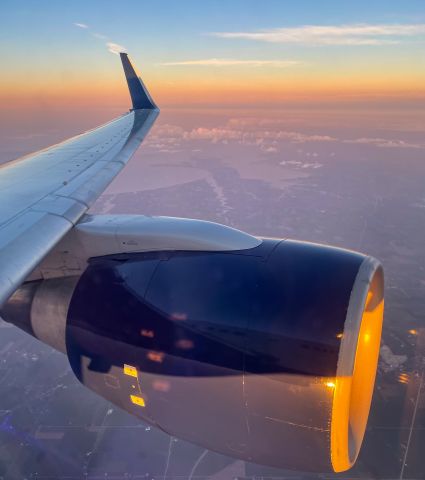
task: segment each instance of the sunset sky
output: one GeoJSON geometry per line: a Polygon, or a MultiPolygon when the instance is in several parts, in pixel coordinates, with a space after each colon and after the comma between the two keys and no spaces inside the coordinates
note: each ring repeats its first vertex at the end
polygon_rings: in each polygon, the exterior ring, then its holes
{"type": "Polygon", "coordinates": [[[257,105],[296,101],[309,102],[353,100],[415,101],[425,96],[425,10],[423,0],[396,1],[392,0],[359,0],[354,2],[303,0],[296,1],[274,0],[262,2],[248,0],[218,1],[97,1],[39,1],[2,0],[0,26],[0,52],[2,72],[0,79],[0,102],[3,107],[57,105],[106,105],[119,107],[128,103],[127,94],[118,60],[109,50],[125,48],[138,66],[157,103],[163,105],[257,105]]]}

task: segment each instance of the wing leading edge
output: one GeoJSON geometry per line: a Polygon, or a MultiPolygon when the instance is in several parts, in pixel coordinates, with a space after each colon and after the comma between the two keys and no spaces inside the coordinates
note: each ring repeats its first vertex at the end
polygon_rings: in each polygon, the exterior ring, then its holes
{"type": "Polygon", "coordinates": [[[38,152],[26,156],[0,166],[0,306],[12,294],[45,256],[78,221],[126,164],[135,152],[157,118],[159,111],[142,81],[137,75],[127,55],[120,54],[133,105],[133,110],[99,127],[38,152]]]}

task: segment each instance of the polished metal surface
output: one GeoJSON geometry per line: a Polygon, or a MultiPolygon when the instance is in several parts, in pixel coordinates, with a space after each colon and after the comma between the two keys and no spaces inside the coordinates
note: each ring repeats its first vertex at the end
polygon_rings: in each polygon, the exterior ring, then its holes
{"type": "Polygon", "coordinates": [[[191,251],[226,251],[250,249],[261,244],[261,239],[236,229],[212,222],[193,219],[165,217],[155,217],[139,215],[87,215],[70,231],[34,270],[28,280],[35,280],[45,278],[55,278],[70,275],[78,275],[83,273],[90,258],[114,254],[134,252],[174,251],[180,250],[191,251]]]}
{"type": "Polygon", "coordinates": [[[34,336],[41,341],[59,351],[66,354],[66,326],[68,309],[76,285],[78,281],[79,277],[68,277],[59,281],[55,279],[48,280],[41,282],[36,291],[31,306],[31,325],[34,336]]]}

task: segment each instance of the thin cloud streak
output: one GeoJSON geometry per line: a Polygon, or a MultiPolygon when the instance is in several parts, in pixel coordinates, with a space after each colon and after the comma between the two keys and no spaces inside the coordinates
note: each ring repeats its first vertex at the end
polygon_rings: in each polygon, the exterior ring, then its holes
{"type": "Polygon", "coordinates": [[[303,62],[292,60],[244,60],[217,58],[208,59],[193,60],[170,62],[166,62],[157,64],[161,66],[210,66],[217,67],[240,66],[258,67],[269,66],[280,68],[284,68],[299,65],[303,62]]]}
{"type": "Polygon", "coordinates": [[[110,53],[118,54],[122,52],[126,52],[126,48],[124,46],[117,44],[113,42],[107,42],[106,45],[108,47],[108,51],[112,52],[110,53]]]}
{"type": "Polygon", "coordinates": [[[269,42],[274,43],[284,43],[310,45],[315,46],[338,45],[345,46],[350,45],[359,46],[370,45],[368,46],[389,45],[396,44],[401,42],[403,38],[421,36],[425,35],[425,24],[383,24],[379,25],[361,24],[352,24],[348,25],[325,26],[317,25],[306,25],[298,27],[294,27],[270,29],[254,32],[214,32],[211,35],[221,38],[234,39],[240,39],[269,42]]]}
{"type": "Polygon", "coordinates": [[[95,38],[102,40],[107,40],[107,37],[105,35],[94,32],[93,31],[92,36],[95,38]]]}
{"type": "Polygon", "coordinates": [[[402,140],[395,139],[373,138],[364,137],[352,140],[344,140],[344,143],[371,145],[378,147],[387,148],[423,148],[424,145],[406,142],[402,140]]]}
{"type": "Polygon", "coordinates": [[[105,46],[107,47],[108,51],[114,54],[118,54],[122,52],[126,52],[127,50],[125,47],[109,40],[107,36],[104,35],[97,32],[93,32],[89,27],[89,26],[83,23],[74,23],[73,25],[79,28],[85,29],[89,32],[92,37],[97,39],[100,40],[106,40],[105,46]]]}

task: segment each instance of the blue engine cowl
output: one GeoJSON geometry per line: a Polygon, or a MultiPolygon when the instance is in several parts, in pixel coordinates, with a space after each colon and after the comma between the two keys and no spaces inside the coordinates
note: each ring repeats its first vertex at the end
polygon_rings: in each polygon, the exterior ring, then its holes
{"type": "MultiPolygon", "coordinates": [[[[379,348],[383,308],[383,270],[375,259],[350,251],[307,243],[266,239],[256,248],[224,252],[183,251],[122,254],[93,258],[81,278],[48,280],[25,285],[27,301],[37,301],[38,288],[51,293],[65,305],[63,348],[76,375],[83,384],[122,408],[173,435],[227,455],[262,464],[309,471],[342,471],[350,468],[358,455],[364,434],[372,394],[379,348]]],[[[16,300],[16,293],[3,312],[6,319],[35,335],[30,310],[16,300]]]]}

